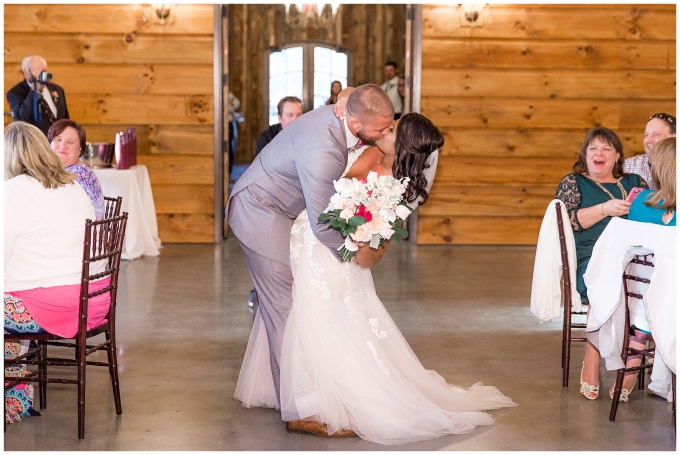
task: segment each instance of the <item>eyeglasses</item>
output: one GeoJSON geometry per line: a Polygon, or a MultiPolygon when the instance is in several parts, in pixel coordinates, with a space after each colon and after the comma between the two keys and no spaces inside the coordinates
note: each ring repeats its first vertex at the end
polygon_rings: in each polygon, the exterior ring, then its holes
{"type": "Polygon", "coordinates": [[[675,125],[676,120],[673,116],[663,113],[658,113],[651,116],[650,116],[649,120],[651,120],[654,118],[658,118],[672,125],[675,125]]]}

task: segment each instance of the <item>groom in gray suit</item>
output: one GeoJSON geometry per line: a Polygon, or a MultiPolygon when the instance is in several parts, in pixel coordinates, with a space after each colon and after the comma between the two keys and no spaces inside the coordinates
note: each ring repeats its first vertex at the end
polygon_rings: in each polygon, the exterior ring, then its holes
{"type": "MultiPolygon", "coordinates": [[[[333,182],[341,176],[347,164],[349,150],[357,145],[360,139],[367,144],[372,144],[386,134],[393,121],[394,110],[390,99],[378,85],[366,84],[355,89],[348,98],[345,119],[338,119],[334,114],[332,105],[320,107],[303,115],[280,132],[261,152],[234,186],[225,213],[227,221],[243,248],[247,265],[257,293],[258,308],[263,318],[269,342],[271,368],[278,400],[280,404],[280,358],[285,324],[292,305],[292,274],[290,266],[290,232],[295,219],[306,208],[310,218],[313,234],[339,258],[337,249],[345,242],[339,232],[328,225],[316,223],[317,218],[327,207],[331,197],[335,192],[333,182]]],[[[323,430],[315,429],[306,432],[322,434],[323,430]]]]}

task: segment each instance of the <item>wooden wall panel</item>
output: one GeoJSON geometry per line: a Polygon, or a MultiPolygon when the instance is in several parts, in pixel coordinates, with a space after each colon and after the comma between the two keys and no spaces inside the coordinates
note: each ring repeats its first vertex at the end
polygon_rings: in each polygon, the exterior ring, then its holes
{"type": "MultiPolygon", "coordinates": [[[[205,226],[214,226],[214,216],[211,210],[211,214],[205,213],[194,214],[192,213],[173,213],[167,214],[161,213],[157,213],[158,224],[159,232],[165,233],[162,240],[167,243],[211,243],[206,239],[205,226]]],[[[212,206],[212,201],[209,205],[212,206]]]]}
{"type": "Polygon", "coordinates": [[[488,39],[469,40],[465,39],[429,40],[423,42],[423,67],[440,69],[454,67],[471,68],[489,66],[497,68],[526,69],[599,69],[603,68],[641,70],[647,69],[668,70],[675,68],[676,45],[674,41],[639,42],[595,40],[540,40],[513,40],[509,41],[488,39]]]}
{"type": "Polygon", "coordinates": [[[4,23],[5,33],[15,32],[24,33],[34,32],[45,33],[59,33],[80,34],[84,33],[121,35],[132,33],[144,34],[149,33],[161,35],[212,35],[213,9],[212,5],[196,5],[186,4],[173,6],[173,22],[165,25],[158,24],[148,19],[148,14],[154,14],[151,10],[139,4],[108,4],[50,5],[44,4],[22,5],[4,5],[5,18],[4,23]]]}
{"type": "Polygon", "coordinates": [[[175,155],[138,155],[138,163],[146,165],[149,170],[150,179],[151,183],[176,184],[211,184],[215,181],[212,174],[213,168],[213,156],[175,155]]]}
{"type": "Polygon", "coordinates": [[[212,201],[214,189],[213,184],[178,184],[174,182],[170,184],[154,183],[154,201],[157,214],[172,214],[176,213],[195,214],[204,214],[212,212],[212,201]]]}
{"type": "Polygon", "coordinates": [[[520,245],[535,244],[543,217],[509,216],[505,217],[499,216],[465,216],[461,217],[449,216],[440,216],[418,215],[418,240],[420,244],[495,244],[520,245]]]}
{"type": "Polygon", "coordinates": [[[444,5],[426,6],[423,17],[423,34],[429,38],[452,38],[456,37],[510,39],[597,39],[620,40],[675,40],[675,9],[673,5],[576,5],[489,5],[492,21],[485,26],[472,28],[459,26],[459,15],[456,7],[444,5]]]}
{"type": "Polygon", "coordinates": [[[403,74],[405,53],[406,5],[370,4],[342,4],[339,9],[336,26],[329,29],[291,29],[285,23],[285,6],[281,4],[229,4],[229,58],[230,90],[241,102],[241,108],[245,121],[238,126],[239,139],[236,154],[236,163],[249,163],[254,159],[257,137],[268,125],[262,122],[262,98],[268,89],[262,74],[264,53],[268,47],[298,40],[320,40],[343,45],[353,50],[355,59],[354,72],[354,85],[384,82],[383,66],[386,61],[393,60],[397,62],[403,74]]]}
{"type": "Polygon", "coordinates": [[[483,186],[477,182],[472,183],[464,182],[460,184],[452,183],[434,185],[431,191],[433,198],[419,209],[419,215],[434,216],[454,216],[458,217],[475,216],[543,216],[546,210],[545,198],[554,198],[556,188],[551,185],[531,185],[509,186],[505,188],[503,197],[499,197],[497,189],[493,186],[483,186]]]}
{"type": "MultiPolygon", "coordinates": [[[[71,118],[83,124],[90,142],[114,142],[116,132],[132,127],[136,128],[138,140],[138,162],[148,167],[156,204],[160,238],[164,242],[213,242],[213,210],[213,5],[177,5],[173,7],[172,21],[166,25],[156,24],[144,15],[152,11],[141,5],[120,4],[34,5],[4,5],[4,41],[5,71],[4,82],[6,90],[22,80],[19,63],[27,55],[37,54],[45,57],[55,82],[64,88],[71,118]]],[[[5,112],[10,110],[5,99],[5,112]]]]}
{"type": "Polygon", "coordinates": [[[422,97],[432,96],[452,98],[467,97],[489,97],[500,96],[515,97],[519,93],[526,98],[575,99],[591,98],[608,99],[636,99],[641,98],[663,100],[667,99],[668,93],[675,89],[675,71],[648,71],[594,70],[579,73],[572,70],[547,70],[539,71],[526,69],[518,70],[478,69],[428,69],[422,73],[422,97]],[[499,93],[498,87],[503,87],[503,93],[499,93]]]}
{"type": "Polygon", "coordinates": [[[213,119],[212,102],[212,96],[208,95],[187,96],[165,95],[161,96],[149,95],[104,95],[70,94],[66,94],[70,117],[82,123],[107,123],[128,124],[139,123],[146,124],[157,123],[169,125],[202,124],[212,124],[213,119]]]}
{"type": "Polygon", "coordinates": [[[439,160],[436,176],[437,181],[455,184],[469,184],[482,183],[495,184],[503,186],[510,186],[530,184],[549,184],[554,182],[558,183],[562,177],[570,171],[575,160],[567,158],[541,158],[509,157],[499,158],[442,156],[439,160]]]}
{"type": "Polygon", "coordinates": [[[675,5],[493,5],[488,6],[486,24],[473,28],[460,26],[458,6],[454,5],[423,5],[421,113],[431,119],[444,133],[445,139],[430,200],[419,212],[418,242],[423,243],[466,244],[536,244],[542,216],[562,177],[571,171],[586,132],[592,127],[603,126],[615,130],[623,142],[625,156],[641,153],[644,128],[649,116],[656,112],[675,113],[676,74],[675,5]]]}
{"type": "Polygon", "coordinates": [[[91,142],[106,142],[118,132],[130,126],[135,127],[138,139],[137,148],[138,154],[157,154],[161,155],[176,154],[213,156],[213,125],[184,125],[180,128],[170,125],[88,124],[84,124],[87,135],[87,140],[91,142]]]}
{"type": "MultiPolygon", "coordinates": [[[[584,138],[582,131],[578,130],[512,128],[497,128],[487,134],[483,134],[480,141],[480,133],[478,128],[472,128],[440,127],[445,137],[445,147],[441,152],[441,156],[500,157],[541,157],[570,158],[575,161],[584,138]]],[[[633,130],[617,129],[617,133],[624,146],[624,151],[643,151],[642,137],[639,130],[633,130]]]]}
{"type": "MultiPolygon", "coordinates": [[[[212,61],[212,36],[181,35],[173,36],[171,40],[162,35],[158,36],[127,33],[118,33],[109,35],[80,33],[64,35],[53,33],[44,34],[50,41],[50,48],[43,51],[43,56],[50,64],[65,63],[121,64],[201,64],[212,61]]],[[[4,63],[15,63],[34,52],[35,33],[12,33],[6,35],[4,46],[4,63]]]]}

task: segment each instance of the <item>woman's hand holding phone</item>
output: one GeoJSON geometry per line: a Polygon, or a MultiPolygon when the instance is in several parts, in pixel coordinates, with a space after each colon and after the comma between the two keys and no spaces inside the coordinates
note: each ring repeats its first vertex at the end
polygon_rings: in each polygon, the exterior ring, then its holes
{"type": "Polygon", "coordinates": [[[632,203],[639,193],[643,191],[643,189],[639,187],[633,187],[629,192],[628,196],[626,200],[631,203],[632,203]]]}

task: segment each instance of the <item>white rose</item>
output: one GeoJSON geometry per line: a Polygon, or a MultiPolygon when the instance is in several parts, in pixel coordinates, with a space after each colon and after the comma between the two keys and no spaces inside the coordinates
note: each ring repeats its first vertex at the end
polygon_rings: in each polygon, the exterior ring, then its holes
{"type": "Polygon", "coordinates": [[[347,185],[347,180],[343,178],[341,179],[333,181],[334,187],[337,193],[341,193],[345,188],[347,185]]]}
{"type": "Polygon", "coordinates": [[[371,234],[369,229],[366,224],[361,224],[363,225],[358,226],[356,231],[350,235],[354,241],[361,242],[368,242],[371,238],[371,234]]]}
{"type": "Polygon", "coordinates": [[[331,198],[330,200],[331,206],[332,206],[334,210],[341,209],[343,209],[345,205],[345,201],[339,194],[335,193],[331,198]]]}
{"type": "Polygon", "coordinates": [[[367,177],[367,182],[370,183],[371,183],[377,180],[378,178],[378,173],[374,171],[370,171],[367,177]]]}
{"type": "Polygon", "coordinates": [[[403,220],[404,220],[410,215],[411,211],[408,207],[403,205],[400,205],[396,207],[395,212],[397,216],[398,217],[403,220]]]}
{"type": "Polygon", "coordinates": [[[372,234],[378,234],[380,231],[385,225],[384,221],[383,221],[382,217],[374,215],[371,222],[367,224],[369,224],[369,230],[370,228],[372,234]]]}
{"type": "Polygon", "coordinates": [[[354,216],[354,212],[353,211],[346,208],[344,209],[343,209],[339,216],[341,218],[348,220],[353,216],[354,216]]]}
{"type": "Polygon", "coordinates": [[[389,240],[394,233],[393,229],[388,227],[384,227],[386,228],[382,228],[379,233],[380,235],[381,236],[386,239],[389,240]]]}
{"type": "Polygon", "coordinates": [[[380,217],[387,222],[394,222],[396,219],[396,215],[394,211],[392,210],[386,209],[382,209],[378,212],[380,216],[380,217]]]}

